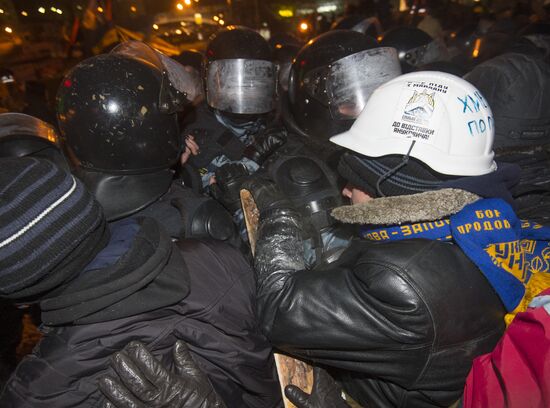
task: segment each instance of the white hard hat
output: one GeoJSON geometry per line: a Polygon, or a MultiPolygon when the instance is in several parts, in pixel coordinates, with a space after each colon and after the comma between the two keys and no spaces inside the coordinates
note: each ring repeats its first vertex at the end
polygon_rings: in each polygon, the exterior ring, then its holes
{"type": "Polygon", "coordinates": [[[410,156],[418,159],[437,172],[448,175],[467,176],[483,175],[497,170],[492,149],[494,134],[494,126],[492,112],[486,100],[476,88],[468,82],[456,76],[447,73],[431,71],[415,72],[400,76],[382,85],[374,91],[363,110],[349,131],[333,136],[330,140],[339,145],[369,157],[379,157],[389,155],[406,155],[410,150],[410,156]]]}

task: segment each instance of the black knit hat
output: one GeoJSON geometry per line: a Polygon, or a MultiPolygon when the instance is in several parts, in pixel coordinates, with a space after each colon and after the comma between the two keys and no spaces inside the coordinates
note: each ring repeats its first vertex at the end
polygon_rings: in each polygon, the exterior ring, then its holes
{"type": "Polygon", "coordinates": [[[0,159],[0,296],[16,299],[32,300],[62,284],[80,272],[93,258],[106,243],[108,238],[105,220],[100,206],[78,180],[49,161],[29,157],[0,159]]]}
{"type": "Polygon", "coordinates": [[[442,188],[444,182],[457,177],[444,175],[436,172],[415,158],[409,157],[404,161],[404,157],[400,155],[393,155],[374,158],[355,153],[347,152],[341,157],[338,167],[339,174],[352,185],[368,193],[371,197],[392,196],[413,194],[442,188]]]}

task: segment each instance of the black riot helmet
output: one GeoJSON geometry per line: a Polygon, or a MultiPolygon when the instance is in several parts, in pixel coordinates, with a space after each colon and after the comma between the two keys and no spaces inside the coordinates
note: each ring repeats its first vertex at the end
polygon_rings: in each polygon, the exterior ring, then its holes
{"type": "Polygon", "coordinates": [[[299,131],[311,138],[320,141],[326,141],[332,136],[348,129],[360,112],[373,91],[382,84],[401,74],[399,63],[395,49],[380,47],[375,39],[351,30],[334,30],[323,34],[310,41],[300,50],[291,67],[288,95],[289,111],[299,131]]]}
{"type": "Polygon", "coordinates": [[[272,49],[276,49],[278,44],[283,45],[291,45],[296,46],[301,48],[305,42],[298,38],[294,35],[285,31],[283,32],[276,32],[272,34],[268,42],[268,43],[272,49]]]}
{"type": "Polygon", "coordinates": [[[334,22],[331,27],[331,30],[351,30],[375,37],[381,34],[381,27],[380,23],[377,18],[373,17],[369,18],[362,15],[354,14],[352,15],[344,16],[334,22]]]}
{"type": "Polygon", "coordinates": [[[281,94],[288,91],[288,85],[291,65],[294,59],[304,44],[290,33],[277,33],[270,38],[269,42],[272,52],[272,59],[277,68],[277,84],[279,92],[277,93],[281,94]]]}
{"type": "Polygon", "coordinates": [[[470,53],[475,44],[476,39],[482,36],[478,29],[479,23],[469,23],[462,26],[451,34],[449,41],[448,40],[449,51],[457,54],[464,52],[470,53]]]}
{"type": "Polygon", "coordinates": [[[62,81],[57,94],[57,113],[60,130],[70,158],[75,164],[77,173],[103,206],[109,220],[124,217],[144,207],[166,192],[171,182],[172,174],[170,167],[176,163],[182,150],[176,114],[197,96],[198,79],[176,62],[162,55],[141,42],[128,42],[118,46],[111,53],[99,55],[85,60],[72,69],[62,81]]]}
{"type": "Polygon", "coordinates": [[[390,47],[396,48],[403,72],[404,73],[411,72],[417,67],[434,62],[448,59],[447,49],[442,41],[433,39],[429,34],[417,28],[413,27],[402,26],[392,29],[385,33],[381,41],[381,46],[390,47]]]}
{"type": "Polygon", "coordinates": [[[32,116],[20,113],[4,113],[0,115],[0,157],[21,157],[30,156],[44,158],[54,162],[59,166],[68,170],[68,165],[62,153],[58,134],[54,127],[48,123],[32,116]]]}
{"type": "Polygon", "coordinates": [[[205,75],[207,102],[210,107],[225,113],[240,115],[257,115],[271,112],[275,106],[276,76],[276,69],[271,57],[271,50],[266,40],[255,31],[244,27],[229,26],[224,30],[216,34],[210,39],[206,52],[205,75]]]}
{"type": "Polygon", "coordinates": [[[277,67],[277,76],[278,86],[284,92],[288,91],[289,78],[290,74],[290,70],[292,62],[298,53],[300,49],[299,45],[289,44],[285,44],[277,43],[274,47],[272,52],[273,60],[277,67]]]}

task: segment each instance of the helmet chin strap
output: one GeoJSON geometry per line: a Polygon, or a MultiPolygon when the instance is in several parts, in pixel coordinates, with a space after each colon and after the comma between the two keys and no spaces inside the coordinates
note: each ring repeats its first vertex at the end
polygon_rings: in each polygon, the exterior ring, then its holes
{"type": "Polygon", "coordinates": [[[416,142],[417,141],[412,141],[411,145],[407,153],[403,157],[402,161],[397,165],[393,168],[389,170],[385,173],[381,175],[377,181],[376,186],[376,190],[380,197],[385,197],[385,194],[381,190],[380,186],[382,182],[389,178],[399,170],[403,167],[407,165],[409,160],[410,154],[416,142]]]}

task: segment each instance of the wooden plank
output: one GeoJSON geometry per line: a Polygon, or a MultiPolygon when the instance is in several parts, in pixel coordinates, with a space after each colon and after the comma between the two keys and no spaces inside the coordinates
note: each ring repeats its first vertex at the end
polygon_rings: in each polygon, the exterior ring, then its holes
{"type": "MultiPolygon", "coordinates": [[[[297,386],[306,392],[310,393],[313,386],[313,368],[304,361],[276,352],[274,355],[285,408],[296,408],[284,395],[284,388],[288,385],[292,384],[297,386]]],[[[257,238],[259,219],[259,212],[251,193],[246,190],[240,190],[240,196],[252,254],[254,255],[257,238]]]]}

